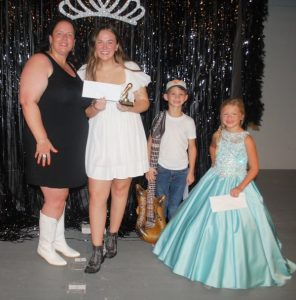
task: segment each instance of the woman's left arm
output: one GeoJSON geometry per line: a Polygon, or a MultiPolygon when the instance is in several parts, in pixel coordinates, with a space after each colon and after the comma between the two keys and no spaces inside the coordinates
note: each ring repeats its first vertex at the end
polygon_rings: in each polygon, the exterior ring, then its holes
{"type": "Polygon", "coordinates": [[[145,87],[142,87],[134,93],[135,97],[133,106],[128,106],[122,105],[119,103],[117,103],[117,107],[120,111],[125,112],[130,111],[128,112],[141,113],[147,111],[150,105],[147,92],[145,87]]]}
{"type": "Polygon", "coordinates": [[[249,168],[247,173],[245,177],[241,183],[230,192],[231,196],[237,197],[245,188],[252,180],[254,180],[257,175],[259,171],[259,162],[256,147],[254,140],[251,136],[248,135],[245,140],[246,149],[248,157],[248,166],[249,168]]]}

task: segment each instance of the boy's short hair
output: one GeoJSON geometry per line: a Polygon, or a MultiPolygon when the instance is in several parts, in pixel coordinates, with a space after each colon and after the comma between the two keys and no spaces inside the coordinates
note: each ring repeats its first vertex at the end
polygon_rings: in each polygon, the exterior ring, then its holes
{"type": "Polygon", "coordinates": [[[175,79],[176,80],[169,81],[166,86],[166,92],[165,90],[166,94],[170,89],[174,87],[178,87],[182,89],[187,92],[187,87],[185,82],[181,80],[175,79]]]}

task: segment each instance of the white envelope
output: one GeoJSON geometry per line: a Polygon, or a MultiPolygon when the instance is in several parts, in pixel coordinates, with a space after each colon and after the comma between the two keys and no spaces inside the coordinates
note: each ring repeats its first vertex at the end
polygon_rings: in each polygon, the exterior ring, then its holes
{"type": "Polygon", "coordinates": [[[213,212],[218,212],[232,210],[243,208],[246,208],[247,206],[244,193],[240,193],[238,197],[233,197],[229,195],[223,195],[210,197],[210,201],[211,207],[213,212]]]}
{"type": "Polygon", "coordinates": [[[114,101],[116,102],[120,100],[121,93],[121,89],[122,89],[121,85],[114,84],[104,83],[93,81],[84,80],[83,87],[82,96],[85,97],[97,99],[104,97],[108,100],[110,101],[114,101]]]}

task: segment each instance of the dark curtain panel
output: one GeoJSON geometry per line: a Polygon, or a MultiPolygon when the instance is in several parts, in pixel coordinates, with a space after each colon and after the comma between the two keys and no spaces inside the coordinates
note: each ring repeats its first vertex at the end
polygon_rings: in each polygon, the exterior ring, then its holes
{"type": "MultiPolygon", "coordinates": [[[[158,111],[165,109],[165,103],[162,99],[165,85],[169,80],[177,78],[185,80],[189,88],[190,96],[184,108],[185,112],[195,119],[196,125],[198,149],[198,158],[196,170],[197,181],[206,172],[210,164],[208,150],[212,134],[219,125],[219,107],[222,101],[231,96],[243,96],[247,113],[245,125],[252,123],[259,127],[263,111],[263,105],[261,101],[261,90],[264,62],[264,38],[263,34],[264,22],[267,16],[267,0],[226,0],[150,1],[142,0],[141,4],[146,10],[145,16],[135,26],[109,18],[91,17],[74,20],[78,28],[74,63],[78,68],[85,62],[88,36],[91,30],[103,22],[113,24],[121,34],[126,50],[131,59],[135,60],[152,79],[148,89],[151,106],[142,116],[145,129],[148,134],[153,118],[158,111]]],[[[0,125],[0,240],[20,240],[35,236],[38,223],[39,211],[42,205],[42,197],[38,188],[26,185],[24,178],[23,143],[22,131],[24,122],[18,100],[18,89],[20,73],[27,59],[37,50],[45,36],[48,25],[54,17],[61,15],[57,7],[61,1],[26,0],[0,0],[0,125]]],[[[79,228],[81,221],[88,221],[88,196],[86,187],[78,190],[72,190],[67,206],[66,218],[67,226],[79,228]]],[[[125,234],[132,230],[136,220],[134,183],[139,182],[145,185],[144,177],[139,177],[133,181],[121,232],[125,234]]],[[[82,9],[75,0],[70,2],[78,9],[82,9]]],[[[123,5],[127,1],[119,1],[119,5],[123,5]]],[[[131,1],[131,9],[135,4],[131,1]]]]}

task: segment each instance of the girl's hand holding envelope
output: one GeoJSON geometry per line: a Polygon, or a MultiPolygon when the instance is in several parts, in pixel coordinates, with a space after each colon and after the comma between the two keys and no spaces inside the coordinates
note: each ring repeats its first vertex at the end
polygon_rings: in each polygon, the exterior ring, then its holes
{"type": "Polygon", "coordinates": [[[106,103],[107,101],[105,97],[103,97],[92,101],[92,103],[91,104],[94,109],[99,112],[100,111],[104,110],[106,107],[106,103]]]}

